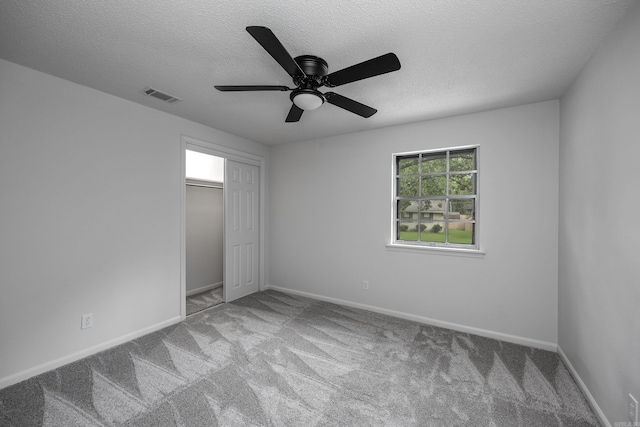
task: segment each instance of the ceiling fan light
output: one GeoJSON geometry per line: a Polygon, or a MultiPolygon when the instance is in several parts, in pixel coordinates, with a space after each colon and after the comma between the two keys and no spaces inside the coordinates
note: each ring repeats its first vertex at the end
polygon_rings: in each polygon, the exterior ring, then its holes
{"type": "Polygon", "coordinates": [[[294,96],[293,99],[294,104],[301,109],[307,111],[314,110],[318,108],[323,104],[324,100],[319,96],[315,94],[311,93],[299,93],[294,96]]]}

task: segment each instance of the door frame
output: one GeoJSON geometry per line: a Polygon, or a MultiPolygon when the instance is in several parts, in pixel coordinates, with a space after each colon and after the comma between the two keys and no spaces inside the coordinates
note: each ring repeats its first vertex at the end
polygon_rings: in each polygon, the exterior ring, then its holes
{"type": "MultiPolygon", "coordinates": [[[[265,158],[260,156],[184,135],[181,135],[180,154],[180,189],[181,195],[180,212],[180,315],[183,321],[186,317],[186,150],[195,151],[206,154],[256,166],[260,168],[259,205],[259,280],[258,287],[259,291],[264,290],[265,266],[265,186],[266,178],[265,158]]],[[[224,252],[223,257],[228,256],[224,252]]]]}

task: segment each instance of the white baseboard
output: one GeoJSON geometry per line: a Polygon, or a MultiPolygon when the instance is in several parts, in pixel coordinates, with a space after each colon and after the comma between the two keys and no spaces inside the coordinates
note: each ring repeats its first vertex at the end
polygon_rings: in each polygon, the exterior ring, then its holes
{"type": "Polygon", "coordinates": [[[203,292],[218,288],[223,286],[223,282],[219,282],[213,284],[207,285],[202,287],[187,291],[185,296],[189,296],[197,294],[203,292]]]}
{"type": "Polygon", "coordinates": [[[569,370],[574,380],[577,384],[597,417],[600,423],[605,427],[611,427],[611,423],[610,423],[592,395],[591,394],[586,385],[582,380],[575,369],[572,365],[568,358],[559,345],[558,346],[558,353],[562,360],[569,370]]]}
{"type": "Polygon", "coordinates": [[[266,285],[265,290],[271,289],[286,293],[307,297],[346,306],[363,309],[425,324],[477,335],[517,344],[555,352],[557,351],[557,344],[503,333],[438,320],[426,317],[402,312],[378,307],[325,296],[271,285],[266,285]]]}
{"type": "Polygon", "coordinates": [[[124,343],[180,322],[181,320],[180,316],[175,317],[167,320],[131,333],[127,334],[100,344],[54,360],[42,364],[0,379],[0,389],[10,386],[40,374],[60,367],[124,343]]]}

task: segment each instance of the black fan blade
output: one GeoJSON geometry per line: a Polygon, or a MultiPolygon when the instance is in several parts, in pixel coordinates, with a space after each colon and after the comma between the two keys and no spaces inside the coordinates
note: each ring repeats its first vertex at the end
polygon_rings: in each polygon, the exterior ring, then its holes
{"type": "Polygon", "coordinates": [[[304,111],[294,104],[292,104],[292,106],[285,121],[286,122],[298,122],[300,119],[304,111]]]}
{"type": "Polygon", "coordinates": [[[305,76],[304,72],[291,56],[269,28],[258,26],[250,26],[245,28],[254,38],[285,70],[291,77],[300,76],[305,76]]]}
{"type": "Polygon", "coordinates": [[[391,72],[399,70],[401,66],[396,54],[390,53],[384,55],[371,59],[349,67],[329,74],[323,80],[326,86],[333,87],[391,72]]]}
{"type": "Polygon", "coordinates": [[[220,91],[286,91],[293,90],[285,86],[265,85],[232,85],[228,86],[214,86],[214,88],[220,91]]]}
{"type": "Polygon", "coordinates": [[[366,118],[370,117],[377,112],[377,110],[346,97],[332,92],[328,92],[323,94],[329,103],[366,118]]]}

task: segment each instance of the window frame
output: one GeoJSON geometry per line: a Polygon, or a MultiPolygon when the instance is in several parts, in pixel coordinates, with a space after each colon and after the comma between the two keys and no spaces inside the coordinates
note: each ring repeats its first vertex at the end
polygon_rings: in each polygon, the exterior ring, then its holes
{"type": "MultiPolygon", "coordinates": [[[[409,250],[423,250],[449,254],[459,254],[483,255],[480,244],[480,144],[396,153],[392,153],[392,161],[391,176],[392,180],[391,197],[391,235],[390,243],[386,246],[390,249],[409,250]],[[449,224],[448,207],[450,196],[455,200],[468,198],[474,200],[474,240],[474,244],[448,243],[398,240],[398,228],[403,219],[398,216],[398,205],[400,200],[407,199],[398,195],[398,185],[399,179],[398,158],[435,154],[444,154],[447,160],[446,165],[446,171],[442,174],[447,177],[446,182],[446,192],[444,196],[419,196],[410,198],[418,201],[444,199],[445,203],[445,228],[449,224]],[[462,196],[448,194],[449,184],[451,174],[449,158],[454,152],[475,150],[475,169],[462,172],[471,172],[475,174],[475,194],[462,196]]],[[[418,176],[425,176],[420,169],[418,176]]],[[[418,209],[418,221],[420,221],[420,210],[418,209]]]]}

